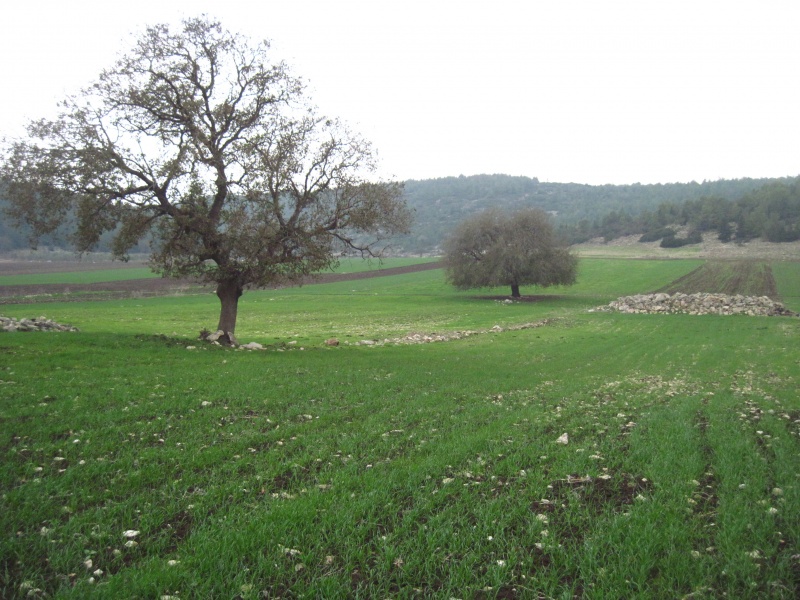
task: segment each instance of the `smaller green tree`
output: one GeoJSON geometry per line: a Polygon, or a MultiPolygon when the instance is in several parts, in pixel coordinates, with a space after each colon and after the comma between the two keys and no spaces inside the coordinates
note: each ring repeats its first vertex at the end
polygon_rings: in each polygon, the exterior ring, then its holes
{"type": "Polygon", "coordinates": [[[510,285],[512,297],[520,297],[520,285],[533,285],[544,287],[555,285],[570,285],[576,281],[577,259],[558,239],[547,214],[539,209],[524,209],[512,214],[493,209],[478,214],[463,221],[444,242],[444,263],[448,282],[460,289],[469,289],[510,285]]]}

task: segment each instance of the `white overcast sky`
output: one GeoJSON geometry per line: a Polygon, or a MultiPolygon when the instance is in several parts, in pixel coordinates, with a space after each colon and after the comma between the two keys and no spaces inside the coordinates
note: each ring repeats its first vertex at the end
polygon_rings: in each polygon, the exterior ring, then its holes
{"type": "Polygon", "coordinates": [[[148,25],[204,14],[219,19],[225,27],[256,39],[271,39],[274,54],[309,82],[313,101],[327,114],[340,117],[372,141],[379,153],[382,176],[409,180],[493,172],[536,177],[543,181],[604,184],[689,182],[727,178],[797,176],[800,168],[800,0],[516,0],[220,0],[28,1],[5,4],[0,25],[1,92],[0,97],[0,135],[19,135],[26,119],[52,115],[56,101],[88,84],[121,53],[132,47],[132,36],[148,25]]]}

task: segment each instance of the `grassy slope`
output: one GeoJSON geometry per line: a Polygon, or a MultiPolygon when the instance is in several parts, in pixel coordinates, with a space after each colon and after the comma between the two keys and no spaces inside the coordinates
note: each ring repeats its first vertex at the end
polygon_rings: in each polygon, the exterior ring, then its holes
{"type": "MultiPolygon", "coordinates": [[[[578,283],[570,288],[523,288],[523,294],[545,294],[553,297],[538,304],[523,303],[510,306],[475,298],[475,292],[456,292],[444,282],[441,270],[426,271],[398,277],[385,277],[277,290],[247,292],[241,299],[237,333],[242,340],[275,343],[292,339],[315,344],[331,336],[358,338],[379,338],[417,331],[426,332],[479,328],[525,322],[541,315],[559,315],[576,309],[606,303],[617,296],[656,289],[666,280],[671,280],[691,271],[699,261],[658,261],[586,260],[581,262],[578,283]]],[[[44,316],[75,325],[87,332],[143,333],[162,334],[194,341],[201,326],[213,327],[218,317],[219,304],[213,293],[201,296],[119,300],[81,303],[50,303],[35,307],[28,305],[7,305],[2,308],[3,315],[14,317],[44,316]]],[[[481,291],[486,295],[509,294],[505,287],[481,291]]]]}
{"type": "Polygon", "coordinates": [[[621,294],[654,289],[692,269],[696,264],[586,261],[579,287],[539,303],[507,306],[447,290],[433,271],[394,278],[248,294],[242,307],[242,336],[297,336],[308,350],[253,353],[216,349],[186,351],[184,342],[150,336],[158,332],[187,337],[217,305],[208,297],[46,306],[84,329],[82,334],[10,335],[0,338],[5,371],[0,372],[0,414],[3,436],[1,581],[5,597],[36,588],[65,597],[152,597],[179,592],[180,597],[357,596],[554,597],[677,597],[696,591],[698,597],[793,597],[797,589],[800,489],[797,319],[589,314],[581,309],[621,294]],[[561,316],[554,326],[420,346],[323,348],[318,343],[333,332],[358,338],[371,334],[525,322],[547,316],[561,316]],[[138,529],[137,546],[126,547],[122,531],[138,529]],[[570,474],[595,476],[592,483],[566,483],[570,474]],[[569,445],[554,443],[566,431],[569,445]]]}

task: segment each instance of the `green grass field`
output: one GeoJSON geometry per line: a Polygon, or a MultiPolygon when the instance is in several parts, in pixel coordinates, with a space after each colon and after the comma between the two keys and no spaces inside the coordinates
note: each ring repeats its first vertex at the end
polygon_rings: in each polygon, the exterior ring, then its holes
{"type": "Polygon", "coordinates": [[[53,273],[38,273],[14,275],[0,275],[0,286],[7,285],[69,284],[100,283],[133,279],[154,278],[159,276],[146,267],[135,267],[133,268],[120,268],[71,272],[53,273]]]}
{"type": "MultiPolygon", "coordinates": [[[[571,288],[521,291],[542,296],[538,301],[508,304],[485,298],[509,291],[457,292],[446,286],[439,271],[244,294],[236,336],[268,345],[268,351],[252,352],[208,346],[196,341],[199,329],[216,323],[218,304],[214,295],[2,307],[4,316],[46,316],[80,327],[81,333],[0,333],[0,488],[0,597],[82,598],[796,598],[800,590],[800,344],[800,319],[591,313],[586,310],[622,295],[658,290],[701,266],[702,260],[582,260],[577,284],[571,288]],[[547,319],[546,326],[429,344],[361,346],[346,343],[420,333],[513,326],[547,319]],[[338,348],[323,345],[330,336],[342,340],[338,348]]],[[[797,298],[798,262],[771,266],[781,296],[797,298]]]]}
{"type": "MultiPolygon", "coordinates": [[[[137,279],[156,278],[160,276],[147,267],[133,267],[117,264],[115,268],[92,270],[80,270],[63,272],[16,274],[0,274],[0,286],[17,285],[65,284],[82,284],[110,282],[137,279]]],[[[430,258],[388,258],[380,260],[365,260],[345,258],[341,260],[338,266],[331,271],[339,273],[354,273],[417,264],[437,260],[430,258]]],[[[55,266],[59,266],[58,261],[55,266]]]]}
{"type": "Polygon", "coordinates": [[[778,287],[781,298],[787,307],[796,312],[800,312],[800,262],[790,262],[778,262],[772,263],[772,271],[778,287]]]}

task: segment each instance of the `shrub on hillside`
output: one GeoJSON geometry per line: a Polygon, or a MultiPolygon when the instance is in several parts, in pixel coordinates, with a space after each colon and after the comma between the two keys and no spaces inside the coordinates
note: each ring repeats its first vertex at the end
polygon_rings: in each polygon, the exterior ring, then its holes
{"type": "Polygon", "coordinates": [[[686,238],[681,238],[675,237],[674,231],[671,236],[665,236],[660,243],[660,247],[665,248],[676,248],[688,245],[698,244],[702,242],[702,234],[698,231],[691,231],[686,238]]]}

